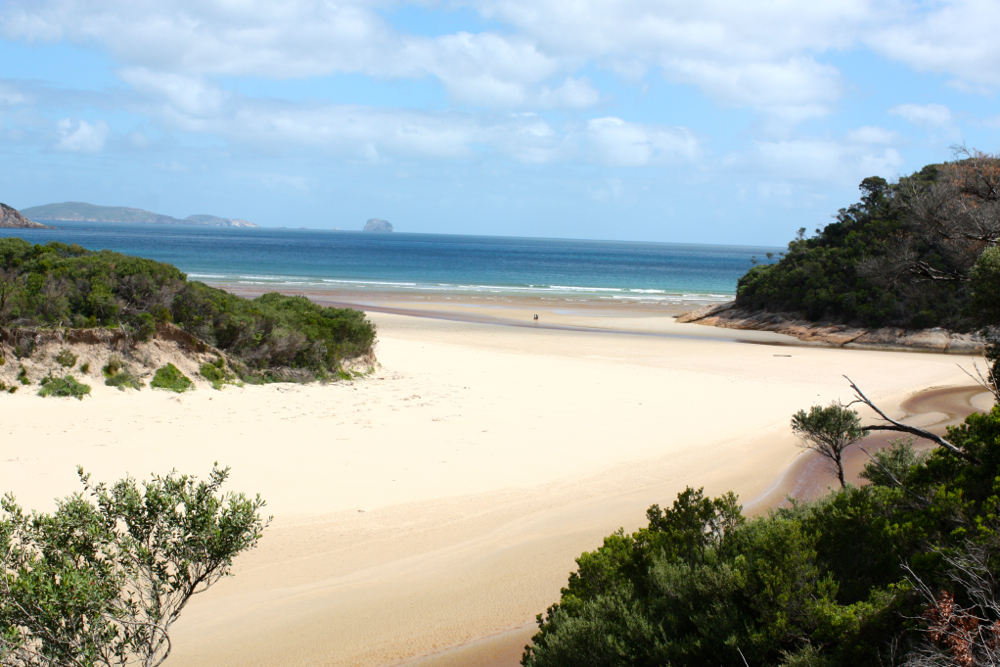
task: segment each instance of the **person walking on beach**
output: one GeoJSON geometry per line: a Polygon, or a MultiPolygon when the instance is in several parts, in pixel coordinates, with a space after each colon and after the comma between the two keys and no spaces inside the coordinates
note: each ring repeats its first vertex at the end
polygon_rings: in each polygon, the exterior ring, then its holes
{"type": "Polygon", "coordinates": [[[534,314],[533,319],[534,321],[538,321],[538,319],[539,319],[537,314],[534,314]]]}

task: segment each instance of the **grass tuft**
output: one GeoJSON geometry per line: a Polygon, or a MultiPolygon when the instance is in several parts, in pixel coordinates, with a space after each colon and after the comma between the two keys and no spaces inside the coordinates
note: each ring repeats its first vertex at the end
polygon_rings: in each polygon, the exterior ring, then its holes
{"type": "Polygon", "coordinates": [[[109,359],[107,364],[101,369],[104,376],[109,378],[119,373],[124,367],[124,361],[117,355],[112,355],[109,359]]]}
{"type": "Polygon", "coordinates": [[[70,368],[74,366],[78,358],[77,355],[73,354],[69,349],[64,348],[55,356],[55,360],[64,368],[70,368]]]}
{"type": "Polygon", "coordinates": [[[112,376],[107,378],[105,381],[106,386],[117,387],[120,391],[124,391],[127,387],[137,390],[144,388],[145,384],[139,377],[126,370],[122,370],[112,376]]]}

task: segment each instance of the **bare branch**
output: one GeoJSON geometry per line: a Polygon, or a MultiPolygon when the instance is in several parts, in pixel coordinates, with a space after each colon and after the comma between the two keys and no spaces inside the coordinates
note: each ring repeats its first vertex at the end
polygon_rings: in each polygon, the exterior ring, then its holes
{"type": "Polygon", "coordinates": [[[982,463],[979,459],[967,453],[945,439],[922,428],[905,424],[891,418],[873,403],[848,376],[844,375],[855,393],[856,400],[851,403],[861,403],[869,407],[883,420],[890,423],[887,425],[880,425],[866,426],[865,430],[876,431],[894,431],[908,433],[934,442],[956,455],[970,462],[977,464],[982,463]]]}

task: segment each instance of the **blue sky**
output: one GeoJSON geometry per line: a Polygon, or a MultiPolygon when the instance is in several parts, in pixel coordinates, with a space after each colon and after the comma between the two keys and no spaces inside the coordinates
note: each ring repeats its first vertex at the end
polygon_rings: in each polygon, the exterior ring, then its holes
{"type": "Polygon", "coordinates": [[[956,143],[993,153],[1000,135],[1000,3],[970,0],[774,2],[629,0],[344,0],[243,1],[239,0],[0,0],[0,201],[18,208],[65,201],[139,207],[179,217],[203,213],[251,220],[265,226],[360,229],[369,217],[388,218],[398,231],[768,245],[784,245],[800,226],[812,230],[858,198],[857,183],[869,174],[895,178],[949,157],[956,143]]]}

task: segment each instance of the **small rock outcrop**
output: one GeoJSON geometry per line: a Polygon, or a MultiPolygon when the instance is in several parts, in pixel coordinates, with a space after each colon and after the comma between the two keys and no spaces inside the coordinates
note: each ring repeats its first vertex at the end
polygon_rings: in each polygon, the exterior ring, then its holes
{"type": "Polygon", "coordinates": [[[385,220],[381,219],[369,219],[366,224],[363,231],[368,232],[393,232],[392,224],[385,220]]]}
{"type": "Polygon", "coordinates": [[[29,228],[52,229],[52,227],[35,222],[25,217],[15,209],[4,204],[0,203],[0,228],[29,228]]]}
{"type": "Polygon", "coordinates": [[[680,323],[694,323],[723,328],[770,331],[795,337],[803,341],[831,346],[858,349],[906,350],[921,352],[936,352],[962,354],[976,354],[983,350],[985,341],[977,334],[954,333],[942,328],[912,330],[890,327],[867,329],[840,324],[811,322],[787,313],[774,313],[763,311],[750,311],[738,308],[734,302],[707,306],[678,316],[675,320],[680,323]]]}

